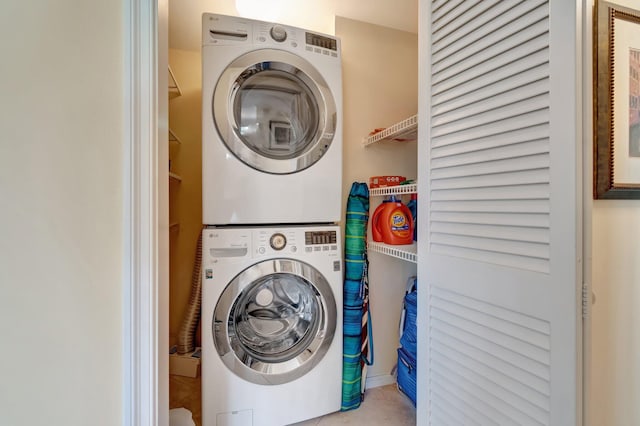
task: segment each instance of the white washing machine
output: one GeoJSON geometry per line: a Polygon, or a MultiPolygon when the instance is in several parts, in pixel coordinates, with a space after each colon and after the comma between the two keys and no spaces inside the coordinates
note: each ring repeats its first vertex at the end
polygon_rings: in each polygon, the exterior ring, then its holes
{"type": "Polygon", "coordinates": [[[203,172],[203,223],[215,225],[238,224],[324,223],[337,222],[341,218],[342,158],[342,83],[340,42],[337,38],[297,28],[242,18],[204,13],[202,22],[203,34],[202,60],[203,172]]]}
{"type": "Polygon", "coordinates": [[[203,232],[202,342],[202,396],[203,426],[283,426],[340,410],[342,382],[342,267],[339,226],[294,226],[249,228],[241,227],[207,227],[203,232]]]}

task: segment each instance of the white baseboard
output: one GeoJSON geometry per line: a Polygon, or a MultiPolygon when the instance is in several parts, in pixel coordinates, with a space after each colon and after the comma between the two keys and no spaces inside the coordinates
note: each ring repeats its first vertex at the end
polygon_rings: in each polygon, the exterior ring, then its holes
{"type": "Polygon", "coordinates": [[[365,387],[367,389],[384,386],[397,383],[394,376],[389,374],[389,375],[370,376],[366,378],[365,387]]]}

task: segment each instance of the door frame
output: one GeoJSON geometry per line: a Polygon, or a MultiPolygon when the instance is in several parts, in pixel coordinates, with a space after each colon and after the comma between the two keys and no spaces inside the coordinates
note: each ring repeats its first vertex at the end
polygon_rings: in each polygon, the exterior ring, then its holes
{"type": "Polygon", "coordinates": [[[123,162],[122,189],[123,193],[122,330],[122,424],[126,426],[168,426],[169,411],[168,392],[168,211],[168,170],[159,166],[166,163],[168,141],[159,136],[168,133],[167,98],[159,97],[160,87],[167,87],[167,73],[159,72],[168,67],[168,0],[124,0],[123,5],[122,40],[124,53],[122,69],[123,111],[123,162]]]}
{"type": "MultiPolygon", "coordinates": [[[[161,306],[166,303],[168,295],[168,272],[162,272],[168,260],[168,252],[164,243],[168,238],[168,225],[162,191],[162,187],[168,182],[168,171],[158,167],[163,144],[158,136],[168,125],[165,100],[159,97],[159,88],[167,86],[166,76],[158,71],[168,66],[168,26],[168,0],[124,0],[123,5],[123,25],[122,30],[124,58],[122,71],[123,117],[123,166],[122,179],[123,197],[122,336],[122,424],[126,426],[168,426],[168,354],[166,350],[168,342],[168,311],[162,312],[161,306]]],[[[589,424],[588,408],[590,355],[589,348],[591,291],[588,283],[585,288],[586,322],[583,332],[586,358],[583,367],[583,420],[589,424]]],[[[584,22],[588,43],[590,16],[590,0],[582,0],[584,22]]],[[[590,279],[590,261],[584,268],[587,284],[590,279]]],[[[588,172],[584,171],[585,185],[589,185],[588,172]]],[[[589,69],[584,65],[585,77],[589,77],[589,69]]],[[[584,207],[590,206],[585,197],[584,207]]],[[[591,94],[587,89],[585,99],[591,94]]]]}

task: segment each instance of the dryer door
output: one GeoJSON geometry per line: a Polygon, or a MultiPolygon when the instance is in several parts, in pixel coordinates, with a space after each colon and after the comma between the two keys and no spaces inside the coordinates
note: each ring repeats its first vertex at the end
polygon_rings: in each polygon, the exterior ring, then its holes
{"type": "Polygon", "coordinates": [[[336,304],[330,285],[319,271],[307,263],[289,259],[276,259],[261,262],[244,270],[231,281],[223,292],[215,308],[212,329],[216,349],[223,363],[237,375],[253,383],[271,385],[286,383],[299,378],[318,364],[330,347],[336,328],[336,304]]]}
{"type": "Polygon", "coordinates": [[[286,174],[298,172],[311,166],[323,157],[333,141],[337,118],[335,101],[326,82],[317,70],[306,60],[289,52],[269,49],[248,52],[235,60],[225,70],[218,81],[212,99],[213,118],[218,133],[228,149],[242,162],[257,170],[273,174],[286,174]]]}

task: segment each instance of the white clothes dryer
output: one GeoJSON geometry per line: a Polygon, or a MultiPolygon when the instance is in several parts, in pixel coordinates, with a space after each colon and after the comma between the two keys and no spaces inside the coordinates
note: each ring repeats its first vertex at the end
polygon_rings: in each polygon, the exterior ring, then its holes
{"type": "Polygon", "coordinates": [[[206,227],[203,233],[202,340],[202,402],[203,426],[281,426],[309,419],[340,410],[342,381],[342,264],[339,226],[295,226],[247,228],[243,227],[206,227]]]}
{"type": "Polygon", "coordinates": [[[340,221],[341,216],[342,160],[342,83],[340,42],[337,38],[288,26],[222,15],[203,14],[202,55],[203,223],[212,225],[241,224],[325,223],[340,221]]]}

